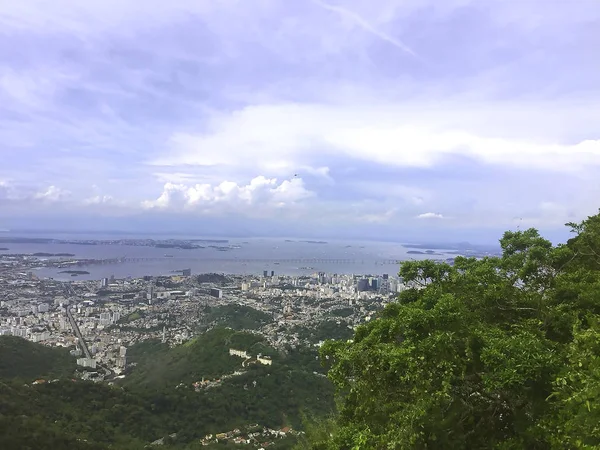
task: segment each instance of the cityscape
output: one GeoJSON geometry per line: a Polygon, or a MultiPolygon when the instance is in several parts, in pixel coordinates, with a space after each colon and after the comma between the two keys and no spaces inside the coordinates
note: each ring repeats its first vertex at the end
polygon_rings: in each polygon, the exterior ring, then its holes
{"type": "Polygon", "coordinates": [[[260,330],[274,347],[282,348],[287,344],[300,344],[298,336],[283,329],[310,325],[326,318],[336,317],[352,327],[371,319],[373,312],[384,306],[406,287],[398,277],[387,274],[357,275],[345,275],[318,273],[300,277],[280,275],[271,270],[256,276],[222,275],[218,274],[196,275],[188,269],[177,275],[130,279],[104,278],[98,281],[77,281],[65,282],[38,278],[27,266],[35,257],[18,262],[2,260],[0,335],[13,335],[49,345],[73,348],[71,352],[82,367],[100,370],[82,372],[82,377],[103,380],[107,377],[121,376],[127,365],[127,347],[143,340],[157,338],[172,345],[179,344],[192,337],[194,331],[201,322],[204,308],[240,304],[271,316],[274,321],[260,330]]]}
{"type": "MultiPolygon", "coordinates": [[[[136,359],[129,357],[128,348],[147,341],[157,341],[172,347],[180,346],[216,326],[230,326],[236,314],[258,318],[259,327],[250,322],[248,332],[260,335],[270,348],[284,352],[291,349],[312,347],[316,350],[328,338],[351,336],[355,327],[370,320],[407,287],[396,274],[333,274],[317,272],[299,276],[277,274],[275,270],[264,270],[256,275],[194,274],[189,268],[172,275],[119,278],[114,276],[93,280],[58,281],[51,278],[39,277],[34,269],[42,264],[78,269],[67,271],[75,277],[100,261],[72,259],[74,255],[38,253],[27,254],[3,253],[0,258],[0,336],[16,336],[47,347],[67,348],[77,364],[75,375],[82,380],[112,384],[122,381],[137,365],[136,359]],[[223,312],[219,320],[213,320],[219,311],[223,312]]],[[[298,436],[300,432],[289,426],[276,429],[250,424],[245,430],[235,429],[207,435],[201,440],[203,444],[230,442],[237,444],[256,443],[255,448],[262,448],[274,439],[298,436]]],[[[254,354],[232,347],[228,349],[228,357],[239,362],[239,368],[231,373],[223,373],[217,378],[202,374],[188,387],[197,392],[217,387],[227,379],[243,376],[252,364],[271,365],[275,363],[269,355],[254,354]]],[[[36,384],[53,381],[41,379],[32,382],[36,384]]],[[[152,444],[161,445],[165,438],[160,438],[152,444]]],[[[314,377],[325,377],[322,372],[314,372],[314,377]]],[[[174,389],[184,387],[180,382],[174,389]]]]}

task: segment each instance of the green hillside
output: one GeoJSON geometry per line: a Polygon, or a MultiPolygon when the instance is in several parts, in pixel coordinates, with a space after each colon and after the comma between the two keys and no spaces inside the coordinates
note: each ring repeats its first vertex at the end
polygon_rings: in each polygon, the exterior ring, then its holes
{"type": "Polygon", "coordinates": [[[245,305],[231,304],[214,307],[208,307],[206,311],[205,323],[226,326],[238,330],[256,330],[263,326],[273,322],[273,318],[268,314],[245,305]]]}
{"type": "MultiPolygon", "coordinates": [[[[178,449],[211,448],[200,446],[199,441],[207,434],[214,434],[254,424],[279,429],[285,426],[302,427],[302,414],[319,415],[329,414],[334,408],[332,384],[324,376],[312,374],[319,367],[315,351],[303,348],[288,354],[280,354],[268,346],[260,336],[217,327],[182,345],[173,348],[156,341],[148,341],[131,347],[131,360],[137,363],[120,385],[111,386],[89,382],[65,380],[37,385],[14,381],[0,381],[0,428],[8,431],[0,434],[0,449],[25,448],[140,449],[154,441],[172,435],[161,448],[178,449]],[[229,355],[229,348],[244,350],[253,355],[259,353],[272,355],[272,366],[253,364],[243,369],[242,358],[229,355]],[[209,388],[195,389],[192,383],[203,378],[223,379],[209,388]],[[228,378],[222,376],[241,370],[239,375],[228,378]]],[[[24,343],[35,351],[29,354],[45,353],[48,349],[36,344],[24,343]]],[[[276,449],[292,448],[293,438],[279,441],[276,449]]],[[[229,448],[221,445],[213,448],[229,448]]]]}
{"type": "Polygon", "coordinates": [[[0,336],[0,378],[12,378],[17,377],[26,379],[54,377],[55,378],[72,375],[76,367],[76,362],[67,349],[57,348],[52,348],[31,342],[19,337],[7,336],[0,336]]]}
{"type": "Polygon", "coordinates": [[[137,363],[125,379],[125,386],[140,387],[150,386],[154,388],[173,387],[180,383],[190,384],[203,378],[213,379],[235,371],[241,368],[242,358],[229,355],[229,348],[247,351],[255,354],[269,350],[261,336],[247,333],[238,332],[225,328],[215,328],[179,346],[172,348],[155,340],[143,342],[132,346],[128,351],[129,363],[137,363]]]}

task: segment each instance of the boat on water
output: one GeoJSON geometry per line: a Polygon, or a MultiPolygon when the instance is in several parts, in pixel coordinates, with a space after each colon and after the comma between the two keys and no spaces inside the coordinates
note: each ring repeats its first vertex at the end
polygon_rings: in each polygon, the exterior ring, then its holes
{"type": "Polygon", "coordinates": [[[165,254],[164,257],[171,258],[173,257],[173,255],[167,254],[165,254]]]}

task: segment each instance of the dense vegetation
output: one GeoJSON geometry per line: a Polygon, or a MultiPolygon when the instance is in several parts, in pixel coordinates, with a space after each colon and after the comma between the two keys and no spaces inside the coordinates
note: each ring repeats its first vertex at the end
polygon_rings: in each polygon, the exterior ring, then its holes
{"type": "Polygon", "coordinates": [[[243,333],[225,328],[215,328],[181,345],[172,348],[155,340],[144,341],[129,348],[128,353],[130,363],[137,363],[125,380],[127,386],[137,387],[150,386],[154,388],[170,386],[174,387],[181,382],[189,384],[201,380],[203,376],[208,379],[218,378],[222,375],[229,374],[241,368],[242,358],[229,356],[229,348],[246,351],[256,354],[268,348],[262,336],[248,333],[243,333]]]}
{"type": "Polygon", "coordinates": [[[201,274],[196,277],[196,281],[201,284],[204,283],[208,283],[224,285],[229,281],[228,277],[222,274],[212,273],[204,273],[206,274],[201,274]]]}
{"type": "Polygon", "coordinates": [[[0,378],[9,378],[20,377],[25,379],[45,377],[52,377],[56,378],[73,374],[76,366],[76,362],[67,349],[56,348],[52,348],[37,344],[31,342],[19,337],[7,336],[0,336],[0,378]]]}
{"type": "Polygon", "coordinates": [[[256,330],[274,321],[272,316],[266,313],[244,305],[234,304],[228,304],[215,307],[207,307],[205,312],[206,316],[204,322],[210,324],[215,324],[229,327],[238,330],[256,330]]]}
{"type": "Polygon", "coordinates": [[[408,261],[401,266],[400,275],[416,287],[402,292],[397,303],[389,305],[376,320],[358,327],[353,342],[331,341],[322,346],[322,354],[330,364],[329,375],[340,395],[339,415],[332,420],[313,423],[305,447],[316,449],[396,449],[419,448],[459,449],[541,449],[600,448],[600,214],[578,224],[568,224],[576,235],[565,244],[554,246],[534,229],[505,233],[501,240],[502,256],[480,259],[457,257],[453,265],[431,261],[408,261]]]}
{"type": "MultiPolygon", "coordinates": [[[[137,363],[120,385],[111,386],[67,379],[52,383],[33,385],[9,379],[0,382],[0,449],[41,448],[112,449],[142,449],[150,442],[175,434],[173,438],[166,439],[163,449],[188,449],[203,448],[198,441],[207,434],[223,432],[255,423],[277,429],[289,425],[299,428],[302,424],[301,413],[320,415],[333,411],[333,386],[325,377],[312,374],[319,366],[316,353],[308,349],[299,349],[288,354],[281,354],[268,346],[260,336],[217,327],[183,345],[172,348],[157,341],[146,341],[130,348],[131,361],[137,363]],[[250,365],[243,374],[225,379],[221,376],[242,369],[242,358],[228,355],[229,348],[245,350],[251,355],[271,353],[273,366],[250,365]],[[221,384],[196,391],[191,384],[203,378],[222,378],[221,384]]],[[[276,449],[290,448],[293,441],[279,440],[276,449]]],[[[226,444],[214,448],[229,448],[226,444]]],[[[35,347],[41,346],[24,342],[35,347]]]]}
{"type": "Polygon", "coordinates": [[[310,326],[297,326],[292,329],[292,331],[296,332],[301,339],[305,339],[312,343],[317,343],[328,339],[341,340],[347,340],[352,338],[354,333],[351,326],[348,322],[341,320],[328,319],[320,321],[310,326]]]}

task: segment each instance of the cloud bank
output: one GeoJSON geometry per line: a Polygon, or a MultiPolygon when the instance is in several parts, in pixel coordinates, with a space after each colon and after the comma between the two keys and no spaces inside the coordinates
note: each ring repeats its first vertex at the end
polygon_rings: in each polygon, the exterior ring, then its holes
{"type": "Polygon", "coordinates": [[[564,222],[583,218],[600,208],[600,135],[597,125],[600,109],[599,9],[591,2],[551,2],[540,8],[537,2],[398,0],[352,0],[291,2],[283,0],[262,0],[258,2],[187,0],[177,2],[32,0],[6,3],[0,10],[0,143],[0,201],[2,228],[32,225],[42,219],[54,223],[117,227],[134,222],[139,229],[159,228],[176,216],[177,223],[192,230],[201,222],[219,230],[226,219],[233,230],[252,234],[257,227],[281,233],[322,234],[399,238],[420,232],[428,236],[481,236],[524,225],[558,231],[564,222]]]}

